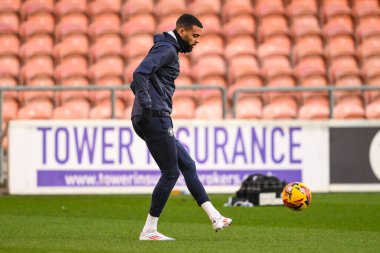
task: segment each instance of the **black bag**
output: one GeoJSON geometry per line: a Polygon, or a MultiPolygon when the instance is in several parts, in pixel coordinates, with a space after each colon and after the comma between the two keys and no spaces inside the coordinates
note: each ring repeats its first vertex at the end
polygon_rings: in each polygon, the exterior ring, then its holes
{"type": "Polygon", "coordinates": [[[232,197],[226,205],[235,206],[247,206],[272,205],[282,205],[281,193],[283,189],[287,184],[285,181],[282,181],[276,177],[272,176],[267,176],[260,174],[252,174],[245,179],[242,184],[240,188],[236,193],[236,197],[232,197]]]}

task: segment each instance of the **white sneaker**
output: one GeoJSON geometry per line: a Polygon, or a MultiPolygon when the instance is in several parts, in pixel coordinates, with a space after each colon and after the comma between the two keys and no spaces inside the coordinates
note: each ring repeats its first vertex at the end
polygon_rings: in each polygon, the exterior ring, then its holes
{"type": "Polygon", "coordinates": [[[139,240],[162,240],[167,241],[174,240],[176,239],[172,238],[166,236],[162,234],[157,231],[152,231],[154,232],[149,232],[143,233],[143,231],[140,235],[139,240]]]}
{"type": "Polygon", "coordinates": [[[232,221],[232,219],[221,216],[217,219],[212,219],[212,226],[215,232],[217,232],[231,225],[232,221]]]}

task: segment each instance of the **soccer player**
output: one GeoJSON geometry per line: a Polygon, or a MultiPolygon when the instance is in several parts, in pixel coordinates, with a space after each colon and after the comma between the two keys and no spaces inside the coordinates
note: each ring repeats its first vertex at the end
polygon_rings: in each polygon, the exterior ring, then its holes
{"type": "Polygon", "coordinates": [[[158,232],[157,227],[158,219],[181,172],[184,177],[187,186],[192,196],[208,215],[211,221],[214,230],[218,231],[232,224],[232,219],[223,217],[214,207],[197,175],[195,163],[181,143],[173,135],[173,125],[170,115],[172,111],[172,98],[175,88],[174,80],[178,77],[180,71],[178,53],[189,53],[198,42],[201,35],[203,26],[195,16],[188,14],[184,14],[176,21],[176,28],[172,31],[166,32],[154,36],[154,44],[147,55],[134,72],[131,88],[135,96],[132,113],[132,123],[136,134],[145,141],[152,156],[160,168],[161,176],[153,191],[148,217],[139,238],[141,240],[175,240],[158,232]]]}

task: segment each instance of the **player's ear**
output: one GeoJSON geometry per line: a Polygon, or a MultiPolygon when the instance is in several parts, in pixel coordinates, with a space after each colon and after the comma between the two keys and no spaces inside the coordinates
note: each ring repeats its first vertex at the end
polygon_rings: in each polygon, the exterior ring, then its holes
{"type": "Polygon", "coordinates": [[[179,27],[178,33],[182,36],[184,36],[186,32],[186,31],[182,26],[180,29],[179,27]]]}

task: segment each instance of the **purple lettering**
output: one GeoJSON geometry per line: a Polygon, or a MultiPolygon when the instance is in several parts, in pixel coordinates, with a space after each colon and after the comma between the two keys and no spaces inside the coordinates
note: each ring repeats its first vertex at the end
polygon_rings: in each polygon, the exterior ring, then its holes
{"type": "Polygon", "coordinates": [[[43,159],[42,157],[43,163],[44,164],[46,164],[46,157],[47,155],[46,144],[47,146],[46,141],[47,143],[46,137],[47,131],[49,131],[53,128],[49,127],[38,127],[37,129],[38,131],[42,131],[42,151],[43,159]]]}
{"type": "Polygon", "coordinates": [[[106,158],[106,151],[108,148],[112,148],[113,146],[112,141],[111,143],[107,142],[106,143],[107,136],[107,132],[115,130],[114,129],[114,127],[104,127],[102,130],[102,160],[103,164],[114,164],[114,161],[106,158]]]}
{"type": "Polygon", "coordinates": [[[223,154],[225,163],[227,164],[229,163],[227,157],[225,147],[227,143],[228,138],[226,128],[216,127],[214,133],[214,150],[215,154],[214,161],[216,164],[218,161],[218,151],[220,148],[223,154]],[[217,141],[221,140],[221,142],[220,143],[217,141]],[[221,135],[217,134],[219,133],[223,134],[221,135]]]}
{"type": "Polygon", "coordinates": [[[189,131],[188,129],[184,127],[180,127],[176,132],[176,137],[179,142],[183,145],[187,152],[189,152],[190,149],[189,149],[188,145],[184,144],[184,143],[181,139],[183,138],[180,138],[180,135],[183,131],[185,134],[185,136],[189,137],[190,135],[189,131]]]}
{"type": "Polygon", "coordinates": [[[152,157],[148,148],[146,149],[147,151],[147,164],[151,164],[152,160],[152,157]]]}
{"type": "Polygon", "coordinates": [[[263,127],[262,130],[263,130],[262,135],[261,144],[260,142],[257,135],[255,128],[253,128],[251,129],[252,135],[252,142],[251,146],[252,152],[252,157],[251,161],[254,165],[255,161],[255,150],[257,146],[257,148],[259,152],[261,157],[261,160],[265,165],[266,161],[266,152],[265,154],[266,146],[266,127],[263,127]]]}
{"type": "Polygon", "coordinates": [[[197,126],[195,129],[195,135],[194,139],[195,143],[195,158],[196,162],[202,164],[206,162],[208,158],[208,152],[209,148],[208,141],[208,127],[205,127],[205,135],[204,140],[205,138],[205,143],[204,152],[205,152],[203,160],[201,157],[200,159],[200,150],[198,144],[198,140],[199,140],[198,136],[198,132],[199,128],[197,126]]]}
{"type": "Polygon", "coordinates": [[[234,153],[232,159],[232,163],[236,163],[235,162],[237,156],[242,156],[244,160],[244,163],[247,164],[247,159],[245,149],[244,142],[241,129],[242,128],[238,127],[236,139],[234,149],[234,153]]]}
{"type": "Polygon", "coordinates": [[[284,136],[284,132],[282,128],[276,127],[277,128],[273,128],[271,138],[271,145],[272,151],[271,149],[272,160],[276,163],[281,163],[284,159],[284,154],[281,154],[279,158],[276,157],[275,154],[276,153],[275,150],[276,149],[275,138],[276,133],[278,133],[282,136],[284,136]]]}
{"type": "Polygon", "coordinates": [[[90,143],[88,135],[87,128],[84,128],[82,137],[80,138],[78,133],[78,129],[76,126],[74,129],[74,135],[77,153],[78,163],[81,164],[83,159],[84,149],[87,149],[88,153],[89,161],[91,164],[93,163],[95,146],[97,132],[97,128],[94,128],[91,144],[90,143]]]}
{"type": "Polygon", "coordinates": [[[294,158],[294,150],[295,148],[299,148],[301,145],[298,141],[297,144],[294,140],[294,138],[293,133],[297,131],[301,131],[301,128],[299,127],[292,127],[290,128],[289,141],[290,146],[289,144],[290,151],[289,149],[290,157],[290,161],[291,163],[300,164],[302,162],[301,159],[298,159],[294,158]]]}
{"type": "Polygon", "coordinates": [[[55,157],[56,161],[60,164],[63,164],[67,162],[69,158],[69,134],[67,129],[62,127],[58,127],[55,133],[55,157]],[[59,150],[61,145],[59,145],[60,143],[64,144],[61,142],[59,142],[59,137],[60,133],[64,133],[60,135],[65,139],[65,152],[62,159],[59,156],[59,150]]]}
{"type": "Polygon", "coordinates": [[[134,164],[133,159],[131,152],[130,147],[133,141],[133,136],[132,132],[130,128],[122,127],[119,130],[119,164],[121,164],[123,163],[122,158],[122,150],[125,149],[128,155],[129,160],[130,164],[134,164]],[[127,143],[123,143],[123,132],[128,132],[129,137],[127,143]]]}

